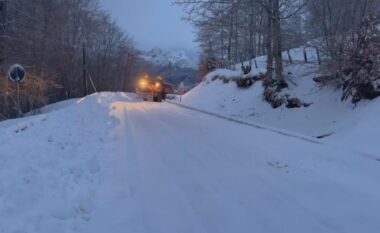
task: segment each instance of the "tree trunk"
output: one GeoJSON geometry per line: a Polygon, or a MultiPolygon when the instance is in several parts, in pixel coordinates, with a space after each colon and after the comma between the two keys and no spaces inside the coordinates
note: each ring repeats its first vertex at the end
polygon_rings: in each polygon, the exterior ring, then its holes
{"type": "Polygon", "coordinates": [[[231,59],[232,61],[232,45],[233,29],[233,6],[232,9],[230,18],[229,27],[230,27],[229,30],[228,48],[228,56],[227,54],[228,58],[227,58],[228,60],[228,66],[230,66],[232,62],[231,59]]]}
{"type": "MultiPolygon", "coordinates": [[[[268,9],[267,16],[267,25],[266,40],[267,60],[267,72],[266,77],[268,80],[272,80],[273,78],[273,59],[272,40],[273,42],[272,27],[272,12],[268,12],[270,11],[268,9]]],[[[268,0],[269,4],[267,5],[272,6],[273,2],[273,0],[268,0]]]]}
{"type": "Polygon", "coordinates": [[[283,69],[282,48],[281,27],[280,11],[279,7],[279,0],[274,0],[273,15],[274,22],[273,23],[273,47],[274,49],[273,54],[274,52],[275,68],[276,80],[281,82],[284,81],[283,78],[283,69]]]}

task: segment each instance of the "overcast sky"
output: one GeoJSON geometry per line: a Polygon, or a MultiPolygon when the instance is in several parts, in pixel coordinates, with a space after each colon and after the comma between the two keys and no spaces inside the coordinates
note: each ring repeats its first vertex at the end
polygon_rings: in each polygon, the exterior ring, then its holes
{"type": "Polygon", "coordinates": [[[197,50],[197,46],[194,39],[193,27],[188,22],[184,22],[181,18],[184,14],[181,8],[172,5],[173,0],[98,0],[103,6],[127,33],[129,33],[135,40],[139,49],[148,50],[157,47],[164,49],[182,49],[188,51],[197,50]]]}

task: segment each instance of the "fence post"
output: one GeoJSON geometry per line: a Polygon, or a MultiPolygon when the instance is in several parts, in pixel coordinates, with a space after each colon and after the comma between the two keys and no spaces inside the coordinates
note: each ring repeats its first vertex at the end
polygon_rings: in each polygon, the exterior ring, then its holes
{"type": "Polygon", "coordinates": [[[290,52],[291,51],[287,50],[287,53],[290,64],[293,64],[293,62],[292,58],[290,54],[290,52]]]}
{"type": "Polygon", "coordinates": [[[303,53],[304,55],[304,59],[305,63],[308,63],[308,59],[306,49],[304,48],[303,53]]]}
{"type": "Polygon", "coordinates": [[[83,96],[86,97],[87,95],[87,77],[86,70],[87,72],[86,65],[86,47],[85,42],[83,42],[82,47],[82,61],[83,77],[83,96]]]}
{"type": "Polygon", "coordinates": [[[322,65],[321,64],[320,52],[318,48],[316,48],[317,53],[318,65],[322,65]]]}

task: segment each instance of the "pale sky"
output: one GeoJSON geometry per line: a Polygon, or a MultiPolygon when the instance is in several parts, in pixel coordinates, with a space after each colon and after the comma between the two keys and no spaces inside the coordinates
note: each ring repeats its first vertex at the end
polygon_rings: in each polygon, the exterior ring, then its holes
{"type": "Polygon", "coordinates": [[[125,31],[131,35],[135,40],[139,49],[148,50],[157,47],[164,49],[182,49],[190,52],[196,50],[197,50],[197,45],[194,41],[195,37],[193,32],[194,30],[192,26],[187,22],[183,21],[181,18],[184,14],[181,8],[172,4],[173,0],[99,0],[104,9],[106,9],[125,31]]]}

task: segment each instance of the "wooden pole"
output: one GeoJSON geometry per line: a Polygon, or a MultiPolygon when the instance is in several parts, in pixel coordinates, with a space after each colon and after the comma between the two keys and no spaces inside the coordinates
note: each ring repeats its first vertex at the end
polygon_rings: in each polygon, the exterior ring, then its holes
{"type": "Polygon", "coordinates": [[[85,44],[83,41],[82,50],[83,67],[83,96],[87,96],[87,78],[86,61],[86,53],[85,44]]]}
{"type": "Polygon", "coordinates": [[[20,85],[19,82],[16,83],[17,87],[17,116],[20,117],[21,117],[21,113],[20,100],[20,92],[19,88],[20,90],[19,85],[20,85]]]}

